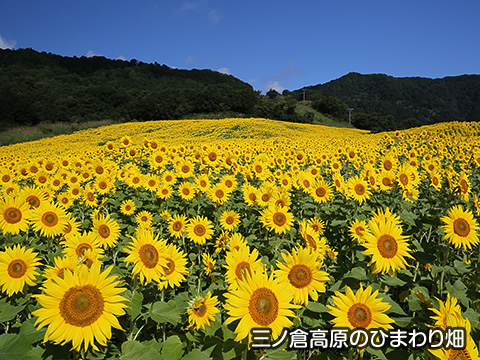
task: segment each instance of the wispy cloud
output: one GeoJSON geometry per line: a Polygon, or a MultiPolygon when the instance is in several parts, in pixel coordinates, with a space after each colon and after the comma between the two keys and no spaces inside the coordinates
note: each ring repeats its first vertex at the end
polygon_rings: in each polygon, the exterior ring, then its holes
{"type": "Polygon", "coordinates": [[[117,60],[129,61],[128,60],[125,56],[124,56],[122,55],[118,57],[117,60]]]}
{"type": "Polygon", "coordinates": [[[197,64],[197,59],[194,57],[190,55],[186,57],[185,64],[188,66],[196,66],[197,64]]]}
{"type": "Polygon", "coordinates": [[[232,75],[232,73],[230,69],[226,67],[221,67],[223,68],[219,68],[217,71],[224,74],[231,75],[232,75]]]}
{"type": "Polygon", "coordinates": [[[8,40],[3,38],[0,33],[0,49],[14,49],[16,45],[17,42],[14,40],[8,40]]]}
{"type": "Polygon", "coordinates": [[[268,76],[263,80],[264,85],[262,93],[264,94],[271,89],[273,89],[281,93],[284,89],[281,83],[290,79],[290,77],[299,74],[301,74],[305,71],[301,68],[296,67],[294,61],[288,61],[287,67],[283,68],[276,74],[268,76]],[[278,90],[281,89],[281,91],[278,90]]]}
{"type": "Polygon", "coordinates": [[[86,54],[86,57],[90,57],[101,56],[103,55],[100,55],[94,52],[94,50],[88,50],[86,54]]]}
{"type": "Polygon", "coordinates": [[[221,13],[217,10],[215,9],[208,11],[208,20],[209,20],[211,24],[217,24],[221,21],[222,17],[221,13]]]}
{"type": "Polygon", "coordinates": [[[200,3],[196,2],[188,1],[186,1],[182,3],[182,4],[177,10],[177,12],[182,13],[198,9],[200,7],[200,3]]]}
{"type": "Polygon", "coordinates": [[[281,94],[283,92],[284,88],[280,83],[279,81],[273,80],[272,81],[268,81],[265,85],[262,91],[263,94],[265,94],[270,90],[272,89],[277,91],[277,92],[281,94]]]}

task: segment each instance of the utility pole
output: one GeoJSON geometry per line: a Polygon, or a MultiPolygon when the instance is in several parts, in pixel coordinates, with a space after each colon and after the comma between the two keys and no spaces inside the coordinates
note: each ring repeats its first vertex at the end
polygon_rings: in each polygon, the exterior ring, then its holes
{"type": "Polygon", "coordinates": [[[349,113],[349,124],[351,124],[351,115],[354,109],[355,108],[349,108],[347,109],[349,113]]]}
{"type": "Polygon", "coordinates": [[[303,102],[305,102],[306,96],[306,91],[304,87],[303,89],[303,102]]]}

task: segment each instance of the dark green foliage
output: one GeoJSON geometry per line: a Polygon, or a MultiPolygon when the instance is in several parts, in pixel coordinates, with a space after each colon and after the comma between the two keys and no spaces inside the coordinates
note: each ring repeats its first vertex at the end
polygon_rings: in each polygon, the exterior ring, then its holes
{"type": "Polygon", "coordinates": [[[102,57],[64,57],[45,52],[41,53],[29,49],[0,50],[0,130],[20,125],[33,125],[45,122],[78,122],[109,119],[117,121],[134,120],[177,119],[196,113],[212,113],[229,112],[251,115],[259,94],[248,84],[232,76],[209,70],[176,70],[165,65],[141,63],[134,59],[130,61],[112,60],[102,57]]]}
{"type": "MultiPolygon", "coordinates": [[[[358,73],[349,73],[339,79],[306,88],[307,97],[311,100],[314,93],[326,97],[337,97],[350,107],[354,108],[352,123],[358,127],[373,130],[384,130],[403,129],[409,127],[449,121],[480,121],[480,75],[466,75],[436,79],[432,79],[416,77],[404,78],[396,78],[382,74],[363,75],[358,73]]],[[[303,94],[303,89],[294,91],[296,98],[301,98],[303,94]]],[[[320,101],[323,111],[329,111],[327,106],[320,101]]]]}

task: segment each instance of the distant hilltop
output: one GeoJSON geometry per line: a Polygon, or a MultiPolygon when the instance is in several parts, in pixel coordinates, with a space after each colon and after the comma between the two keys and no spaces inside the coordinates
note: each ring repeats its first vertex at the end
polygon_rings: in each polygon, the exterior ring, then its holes
{"type": "MultiPolygon", "coordinates": [[[[353,114],[357,113],[376,114],[380,116],[389,116],[393,122],[403,122],[408,121],[413,124],[429,124],[450,121],[480,121],[480,75],[470,75],[452,76],[434,79],[418,77],[406,77],[398,78],[382,74],[363,74],[352,72],[338,79],[322,84],[304,87],[306,93],[314,93],[329,97],[337,97],[349,107],[354,109],[353,114]]],[[[304,91],[301,89],[295,91],[296,94],[304,91]]]]}

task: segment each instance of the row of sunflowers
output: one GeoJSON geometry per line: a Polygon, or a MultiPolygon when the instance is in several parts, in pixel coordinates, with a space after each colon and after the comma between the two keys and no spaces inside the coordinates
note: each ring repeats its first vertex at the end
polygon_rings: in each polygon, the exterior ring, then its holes
{"type": "Polygon", "coordinates": [[[135,358],[202,359],[336,359],[340,358],[423,359],[478,359],[480,299],[480,254],[478,244],[480,141],[479,123],[447,123],[392,133],[370,134],[356,130],[281,123],[263,119],[226,119],[222,120],[163,121],[117,125],[31,143],[2,147],[0,171],[0,322],[3,328],[0,338],[0,354],[21,359],[131,359],[135,358]],[[463,346],[426,346],[320,348],[309,342],[298,348],[286,335],[331,328],[420,331],[466,329],[463,346]],[[269,329],[267,341],[256,343],[253,334],[257,329],[269,329]]]}

